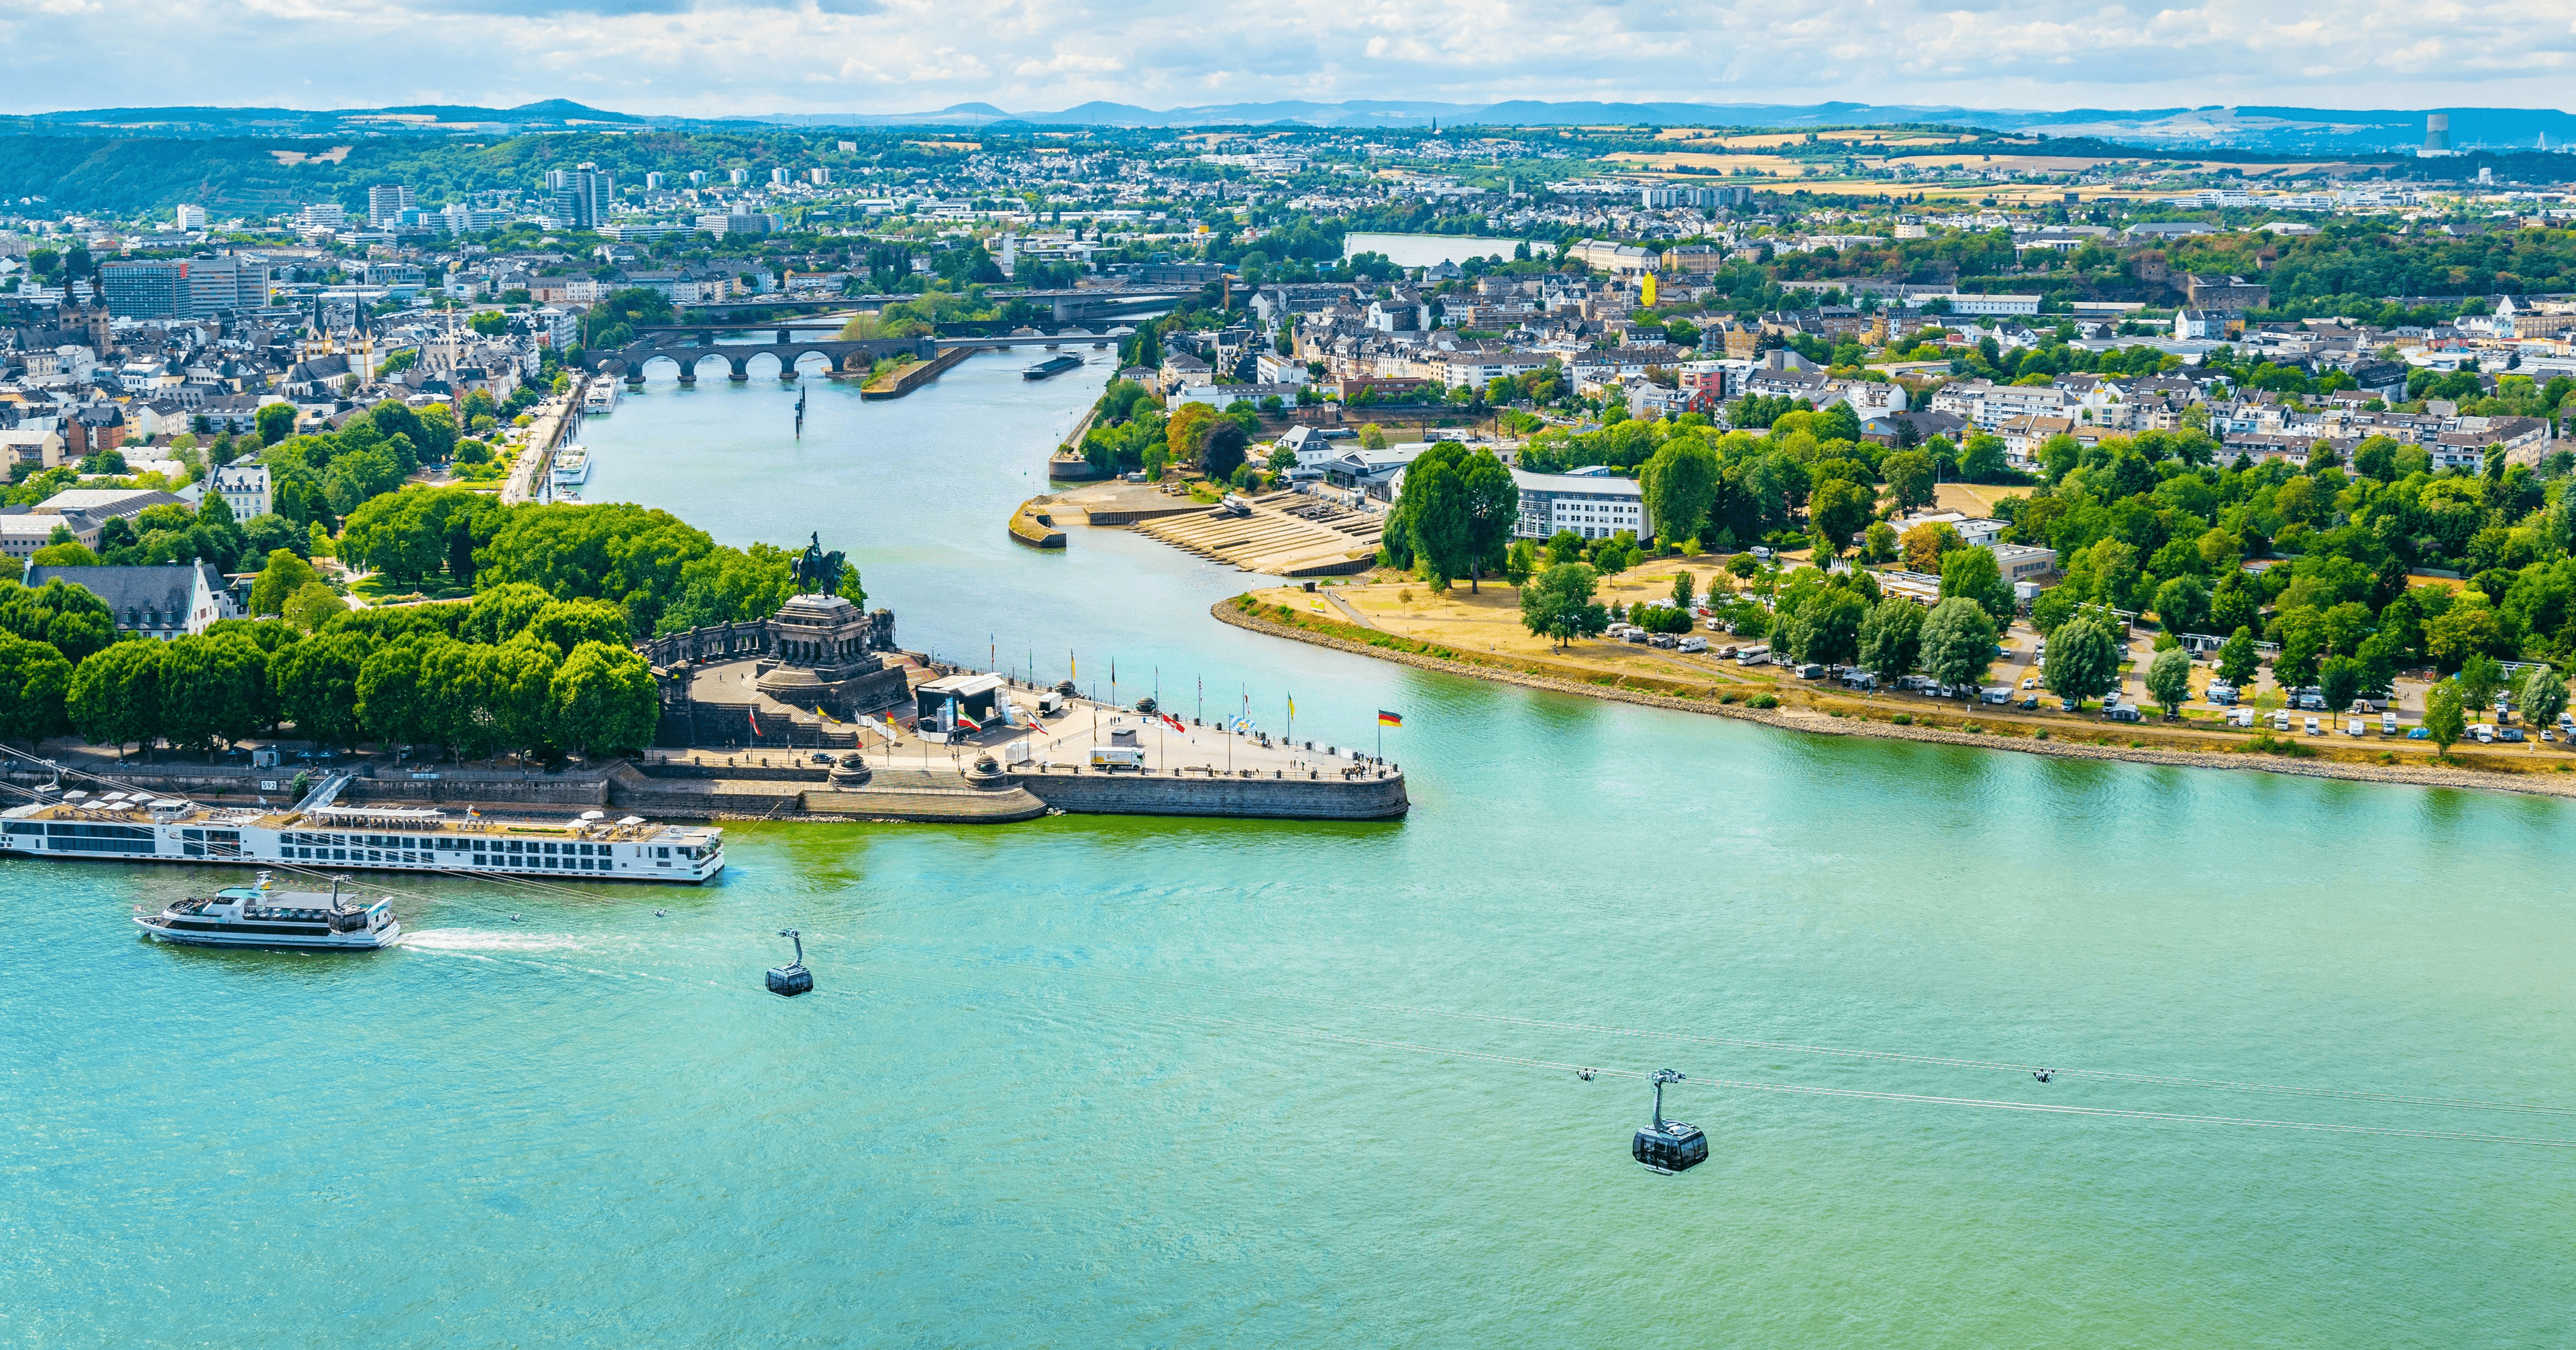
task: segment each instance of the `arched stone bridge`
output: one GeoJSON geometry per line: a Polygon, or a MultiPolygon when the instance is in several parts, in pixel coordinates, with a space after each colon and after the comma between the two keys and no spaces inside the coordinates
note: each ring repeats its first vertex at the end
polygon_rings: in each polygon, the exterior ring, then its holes
{"type": "Polygon", "coordinates": [[[668,359],[677,366],[679,383],[695,383],[700,363],[712,357],[727,362],[727,378],[735,383],[749,380],[752,358],[766,353],[777,361],[780,381],[797,380],[799,362],[808,355],[821,356],[835,375],[864,376],[878,360],[907,352],[924,361],[937,354],[936,340],[924,338],[858,341],[816,340],[741,345],[708,343],[695,345],[647,340],[605,352],[585,354],[583,364],[594,373],[622,375],[629,384],[641,384],[646,366],[656,359],[668,359]]]}

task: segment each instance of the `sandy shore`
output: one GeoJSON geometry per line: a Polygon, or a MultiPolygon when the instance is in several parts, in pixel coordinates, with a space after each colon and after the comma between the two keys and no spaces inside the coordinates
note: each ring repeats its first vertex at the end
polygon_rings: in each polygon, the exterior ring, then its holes
{"type": "Polygon", "coordinates": [[[1397,647],[1374,645],[1290,625],[1243,610],[1231,598],[1210,607],[1217,620],[1239,628],[1442,673],[1579,696],[1755,722],[1782,729],[1817,734],[1895,739],[2094,760],[2114,760],[2170,766],[2265,772],[2308,777],[2576,797],[2576,774],[2509,774],[2433,766],[2360,764],[2266,754],[2183,751],[1967,732],[1833,715],[1802,708],[1757,709],[1708,697],[1691,697],[1536,673],[1499,662],[1458,660],[1397,647]]]}

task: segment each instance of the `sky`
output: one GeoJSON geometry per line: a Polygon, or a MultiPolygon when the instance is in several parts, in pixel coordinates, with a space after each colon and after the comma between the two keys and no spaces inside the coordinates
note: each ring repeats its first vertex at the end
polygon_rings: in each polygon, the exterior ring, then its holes
{"type": "Polygon", "coordinates": [[[1342,0],[1329,4],[1241,5],[1163,0],[44,0],[0,0],[0,107],[13,113],[112,106],[245,105],[323,108],[438,103],[503,106],[556,97],[631,113],[702,116],[805,112],[899,113],[979,100],[1016,112],[1054,110],[1097,99],[1157,108],[1280,99],[1396,99],[1478,104],[1518,98],[1802,103],[1834,99],[1994,108],[2147,108],[2241,103],[2353,108],[2576,107],[2576,0],[2188,0],[2136,5],[1985,0],[1342,0]]]}

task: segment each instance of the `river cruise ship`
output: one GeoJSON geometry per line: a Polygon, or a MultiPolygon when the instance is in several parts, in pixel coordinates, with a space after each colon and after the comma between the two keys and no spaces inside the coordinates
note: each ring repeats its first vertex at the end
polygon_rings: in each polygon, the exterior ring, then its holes
{"type": "Polygon", "coordinates": [[[65,792],[59,801],[27,804],[0,811],[0,854],[131,862],[274,864],[310,869],[537,876],[576,880],[694,884],[712,880],[724,867],[720,827],[655,824],[634,815],[611,821],[596,809],[564,822],[484,818],[469,808],[462,818],[431,808],[346,807],[329,804],[346,779],[333,779],[293,808],[231,808],[127,792],[65,792]]]}
{"type": "Polygon", "coordinates": [[[599,378],[591,381],[585,389],[583,397],[583,410],[586,414],[595,415],[613,412],[619,397],[618,381],[607,378],[599,378]]]}
{"type": "Polygon", "coordinates": [[[590,471],[589,454],[585,445],[571,444],[558,451],[553,458],[552,481],[558,490],[576,489],[586,482],[590,471]]]}
{"type": "Polygon", "coordinates": [[[340,894],[336,881],[330,893],[273,890],[268,873],[262,872],[254,885],[223,888],[211,896],[178,900],[157,914],[137,914],[133,922],[157,940],[189,945],[334,950],[370,950],[394,945],[401,937],[401,926],[392,913],[390,895],[368,905],[340,894]]]}

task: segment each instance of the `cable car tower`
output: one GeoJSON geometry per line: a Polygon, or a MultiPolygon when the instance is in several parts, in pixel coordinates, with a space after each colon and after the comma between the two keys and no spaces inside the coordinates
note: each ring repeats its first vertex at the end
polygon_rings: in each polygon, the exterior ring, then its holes
{"type": "Polygon", "coordinates": [[[1660,1111],[1665,1084],[1686,1081],[1686,1075],[1670,1069],[1658,1069],[1650,1077],[1655,1090],[1652,1124],[1634,1135],[1632,1151],[1636,1161],[1653,1171],[1668,1175],[1680,1173],[1706,1160],[1708,1153],[1706,1137],[1698,1127],[1679,1121],[1667,1121],[1660,1111]]]}

